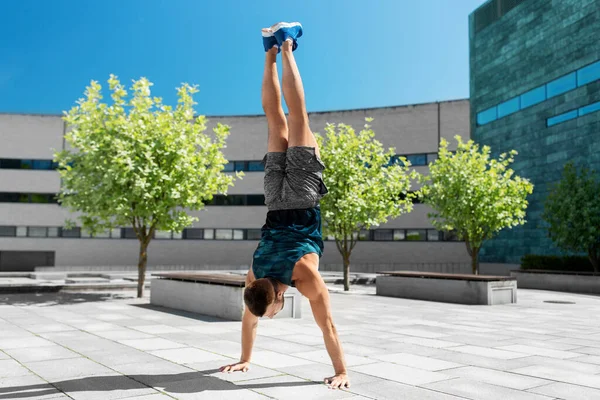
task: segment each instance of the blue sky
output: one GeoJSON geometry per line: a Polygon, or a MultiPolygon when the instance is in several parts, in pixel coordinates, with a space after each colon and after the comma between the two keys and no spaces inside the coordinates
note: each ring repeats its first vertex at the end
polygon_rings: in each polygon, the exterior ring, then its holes
{"type": "Polygon", "coordinates": [[[3,2],[0,17],[0,112],[41,113],[59,113],[72,107],[92,78],[104,85],[110,73],[115,73],[125,84],[144,75],[154,83],[153,94],[172,104],[176,100],[175,89],[182,81],[199,85],[197,112],[208,115],[261,114],[260,93],[264,56],[259,29],[282,20],[303,22],[305,33],[295,54],[303,78],[309,112],[408,104],[468,97],[468,15],[485,0],[308,0],[280,2],[257,0],[57,0],[9,0],[3,2]]]}

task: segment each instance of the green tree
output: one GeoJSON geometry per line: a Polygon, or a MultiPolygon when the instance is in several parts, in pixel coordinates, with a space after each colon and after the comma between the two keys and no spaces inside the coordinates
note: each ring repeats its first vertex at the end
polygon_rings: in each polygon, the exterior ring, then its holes
{"type": "Polygon", "coordinates": [[[546,200],[543,218],[549,225],[549,234],[554,243],[560,248],[566,251],[587,253],[595,272],[599,272],[600,244],[600,181],[595,172],[585,168],[579,170],[571,163],[567,163],[564,168],[562,179],[556,184],[546,200]]]}
{"type": "Polygon", "coordinates": [[[402,157],[403,163],[389,163],[395,153],[394,149],[385,150],[380,142],[375,139],[375,134],[369,125],[365,125],[364,129],[357,133],[352,127],[344,124],[327,124],[324,137],[317,135],[322,159],[326,166],[324,173],[324,181],[330,192],[322,199],[321,204],[324,220],[324,234],[335,238],[336,246],[342,257],[344,268],[344,290],[349,290],[349,274],[351,254],[358,240],[360,231],[386,222],[390,218],[412,211],[412,195],[409,191],[411,183],[410,179],[416,177],[415,171],[409,172],[408,161],[402,157]]]}
{"type": "MultiPolygon", "coordinates": [[[[132,96],[127,100],[128,93],[116,77],[112,74],[108,80],[112,101],[110,105],[102,102],[101,87],[95,80],[86,88],[85,95],[64,117],[70,129],[64,136],[71,148],[55,153],[54,159],[58,162],[62,185],[58,198],[60,203],[71,211],[78,212],[82,227],[93,234],[118,226],[132,226],[139,241],[138,282],[137,296],[142,297],[147,260],[147,250],[156,230],[180,232],[198,218],[188,215],[187,210],[200,210],[215,193],[224,193],[234,180],[233,176],[222,173],[226,160],[221,151],[229,134],[229,127],[218,123],[212,136],[205,134],[206,120],[204,116],[195,117],[193,95],[198,89],[185,83],[177,89],[178,103],[174,108],[163,103],[161,98],[151,97],[151,83],[145,78],[134,81],[131,88],[132,96]]],[[[74,225],[73,220],[66,220],[68,228],[74,225]]]]}
{"type": "Polygon", "coordinates": [[[440,230],[456,232],[458,238],[465,241],[468,252],[472,259],[472,274],[479,274],[479,252],[484,242],[490,239],[502,229],[524,224],[528,204],[527,197],[533,190],[533,185],[527,180],[515,175],[509,167],[513,162],[517,151],[501,154],[497,160],[490,157],[490,148],[486,146],[480,147],[471,140],[463,142],[460,136],[455,136],[458,144],[456,152],[448,151],[448,141],[442,139],[439,152],[439,158],[429,166],[429,175],[420,177],[423,184],[422,193],[424,202],[433,208],[434,212],[429,214],[433,226],[440,230]]]}

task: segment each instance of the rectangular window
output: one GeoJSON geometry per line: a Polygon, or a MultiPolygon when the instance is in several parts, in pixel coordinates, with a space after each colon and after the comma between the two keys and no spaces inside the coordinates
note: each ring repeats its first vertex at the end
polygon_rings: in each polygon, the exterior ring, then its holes
{"type": "Polygon", "coordinates": [[[95,234],[94,237],[97,238],[110,238],[110,231],[108,230],[103,230],[105,231],[100,231],[95,234]]]}
{"type": "Polygon", "coordinates": [[[50,237],[59,237],[59,234],[60,232],[58,227],[49,227],[47,228],[48,232],[47,236],[50,237]]]}
{"type": "Polygon", "coordinates": [[[53,195],[32,193],[31,196],[31,202],[34,203],[50,203],[51,197],[53,195]]]}
{"type": "Polygon", "coordinates": [[[542,102],[546,99],[546,90],[545,85],[533,89],[525,93],[520,96],[520,105],[522,109],[529,107],[542,102]]]}
{"type": "Polygon", "coordinates": [[[33,169],[33,160],[27,159],[22,159],[24,160],[20,160],[20,168],[23,169],[33,169]]]}
{"type": "Polygon", "coordinates": [[[406,240],[406,232],[405,230],[395,229],[394,232],[393,240],[396,241],[402,241],[406,240]]]}
{"type": "Polygon", "coordinates": [[[7,169],[20,169],[21,167],[21,160],[17,159],[0,159],[0,168],[7,169]]]}
{"type": "Polygon", "coordinates": [[[444,241],[459,241],[459,239],[457,233],[454,231],[449,231],[451,232],[445,231],[444,230],[442,237],[444,241]]]}
{"type": "Polygon", "coordinates": [[[497,119],[497,107],[494,106],[477,114],[477,124],[480,125],[484,125],[494,121],[497,119]]]}
{"type": "Polygon", "coordinates": [[[84,238],[92,238],[93,236],[91,232],[89,230],[82,228],[81,231],[81,237],[84,238]]]}
{"type": "Polygon", "coordinates": [[[583,116],[600,110],[600,102],[597,102],[580,108],[579,111],[579,116],[583,116]]]}
{"type": "Polygon", "coordinates": [[[171,235],[171,231],[167,231],[157,230],[154,233],[154,238],[157,239],[171,239],[172,233],[171,235]]]}
{"type": "Polygon", "coordinates": [[[16,227],[14,226],[0,226],[0,237],[12,237],[16,236],[16,227]]]}
{"type": "Polygon", "coordinates": [[[32,168],[36,170],[50,170],[52,167],[52,161],[50,160],[32,160],[32,168]]]}
{"type": "Polygon", "coordinates": [[[577,71],[577,80],[578,86],[582,86],[594,81],[600,79],[600,61],[596,62],[583,68],[577,71]]]}
{"type": "Polygon", "coordinates": [[[62,228],[61,231],[61,235],[62,237],[71,238],[77,238],[81,237],[81,228],[79,227],[75,227],[71,229],[62,228]]]}
{"type": "Polygon", "coordinates": [[[432,229],[428,230],[427,231],[427,240],[430,241],[439,241],[441,238],[440,232],[436,230],[432,229]]]}
{"type": "Polygon", "coordinates": [[[247,240],[260,240],[262,236],[262,231],[259,229],[248,229],[247,232],[247,240]]]}
{"type": "Polygon", "coordinates": [[[389,241],[393,240],[393,230],[391,229],[378,229],[374,231],[374,240],[377,241],[389,241]]]}
{"type": "Polygon", "coordinates": [[[204,238],[204,229],[200,228],[186,228],[185,231],[185,238],[188,239],[195,240],[199,240],[204,238]]]}
{"type": "Polygon", "coordinates": [[[215,232],[215,239],[220,240],[231,240],[232,238],[232,230],[230,229],[216,229],[215,232]]]}
{"type": "Polygon", "coordinates": [[[175,232],[173,231],[171,232],[172,236],[172,239],[183,239],[183,231],[179,232],[175,232]]]}
{"type": "Polygon", "coordinates": [[[427,164],[429,164],[436,161],[438,158],[438,154],[436,153],[431,153],[427,155],[427,164]]]}
{"type": "Polygon", "coordinates": [[[407,230],[407,234],[406,237],[408,241],[425,241],[426,239],[426,230],[416,229],[412,229],[414,230],[407,230]]]}
{"type": "Polygon", "coordinates": [[[244,240],[244,231],[240,229],[234,229],[233,232],[233,240],[244,240]]]}
{"type": "Polygon", "coordinates": [[[123,238],[128,239],[137,239],[137,237],[134,228],[130,227],[126,228],[123,228],[123,238]]]}
{"type": "Polygon", "coordinates": [[[16,236],[19,237],[26,237],[27,235],[27,227],[25,226],[20,226],[16,227],[16,236]]]}
{"type": "Polygon", "coordinates": [[[573,110],[568,112],[567,112],[547,119],[547,125],[548,127],[567,121],[578,117],[578,110],[573,110]]]}
{"type": "Polygon", "coordinates": [[[247,170],[246,164],[248,164],[244,161],[234,161],[234,170],[237,171],[243,171],[247,170]]]}
{"type": "Polygon", "coordinates": [[[548,99],[574,89],[576,88],[577,73],[573,72],[548,83],[546,86],[547,90],[547,97],[548,99]]]}
{"type": "Polygon", "coordinates": [[[264,195],[248,195],[246,201],[247,199],[247,201],[246,205],[251,206],[264,206],[265,204],[265,199],[264,195]]]}
{"type": "Polygon", "coordinates": [[[367,241],[371,240],[371,231],[367,230],[361,230],[359,233],[358,240],[361,241],[367,241]]]}
{"type": "Polygon", "coordinates": [[[114,228],[110,230],[110,237],[113,239],[120,239],[122,236],[122,232],[121,228],[114,228]]]}
{"type": "Polygon", "coordinates": [[[248,171],[253,172],[257,172],[264,171],[264,166],[261,161],[249,161],[248,164],[248,171]]]}
{"type": "Polygon", "coordinates": [[[224,172],[233,172],[234,170],[234,166],[233,162],[228,162],[228,163],[224,165],[223,173],[224,172]]]}
{"type": "Polygon", "coordinates": [[[204,229],[204,239],[207,240],[213,240],[214,238],[214,229],[204,229]]]}
{"type": "Polygon", "coordinates": [[[497,112],[498,118],[501,118],[516,112],[520,110],[520,100],[518,96],[499,104],[497,107],[497,112]]]}
{"type": "Polygon", "coordinates": [[[409,155],[405,156],[412,166],[423,166],[427,165],[427,155],[425,154],[416,154],[412,155],[409,155]]]}

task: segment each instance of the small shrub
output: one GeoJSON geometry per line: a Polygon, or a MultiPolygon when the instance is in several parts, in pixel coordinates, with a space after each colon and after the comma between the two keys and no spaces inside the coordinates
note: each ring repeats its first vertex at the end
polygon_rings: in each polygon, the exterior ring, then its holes
{"type": "Polygon", "coordinates": [[[588,257],[580,256],[552,256],[536,255],[530,254],[522,257],[521,262],[521,270],[538,270],[561,271],[584,272],[593,272],[594,270],[592,265],[590,262],[588,257]]]}

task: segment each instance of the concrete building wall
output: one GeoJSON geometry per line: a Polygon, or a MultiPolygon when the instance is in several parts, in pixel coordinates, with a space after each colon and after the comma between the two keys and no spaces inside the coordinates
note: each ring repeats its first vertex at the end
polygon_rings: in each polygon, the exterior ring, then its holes
{"type": "MultiPolygon", "coordinates": [[[[374,118],[372,125],[378,139],[387,147],[395,147],[398,154],[437,153],[439,137],[451,138],[456,134],[468,135],[469,100],[456,101],[374,109],[310,114],[311,126],[314,132],[324,132],[326,123],[346,123],[358,130],[364,125],[366,116],[374,118]]],[[[0,237],[0,251],[54,251],[56,266],[93,265],[133,265],[137,263],[138,245],[135,239],[119,239],[0,237]]],[[[150,244],[149,265],[188,265],[237,268],[248,265],[257,242],[250,240],[157,240],[150,244]]],[[[353,255],[353,268],[366,270],[373,265],[403,265],[429,263],[468,263],[469,259],[463,244],[454,242],[373,242],[359,242],[353,255]]],[[[0,148],[0,158],[17,158],[52,159],[53,151],[47,146],[53,146],[59,150],[63,145],[64,124],[59,116],[15,115],[0,115],[0,140],[12,143],[10,148],[0,148]]],[[[218,122],[231,126],[231,133],[224,153],[228,160],[262,160],[266,149],[267,126],[265,116],[242,116],[238,117],[209,117],[208,130],[218,122]]],[[[76,219],[76,215],[55,204],[6,203],[0,202],[0,226],[38,226],[59,227],[64,225],[66,219],[76,219]]],[[[199,228],[225,228],[258,229],[263,225],[267,209],[263,206],[208,206],[202,211],[190,213],[200,219],[192,225],[199,228]]],[[[55,193],[60,190],[60,178],[56,171],[0,169],[0,192],[55,193]]],[[[390,221],[378,228],[385,229],[401,228],[422,229],[432,228],[427,216],[429,207],[417,203],[412,213],[390,221]]],[[[229,189],[229,194],[263,194],[263,172],[246,172],[244,177],[229,189]]],[[[337,268],[341,261],[333,242],[327,242],[325,255],[322,260],[323,268],[337,268]]],[[[427,173],[427,167],[415,167],[419,173],[427,173]]],[[[414,190],[420,186],[415,182],[414,190]]]]}

